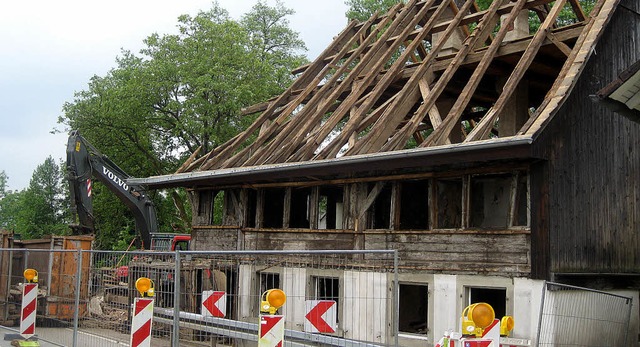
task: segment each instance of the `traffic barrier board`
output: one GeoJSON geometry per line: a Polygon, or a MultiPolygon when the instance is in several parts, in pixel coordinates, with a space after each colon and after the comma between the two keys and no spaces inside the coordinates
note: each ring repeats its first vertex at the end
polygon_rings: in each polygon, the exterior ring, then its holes
{"type": "Polygon", "coordinates": [[[154,304],[153,299],[145,298],[135,298],[134,305],[134,309],[132,321],[130,344],[131,347],[151,347],[151,336],[153,312],[153,308],[154,304]]]}
{"type": "Polygon", "coordinates": [[[306,311],[304,326],[305,332],[320,333],[335,333],[337,328],[337,306],[335,301],[331,300],[309,300],[305,301],[306,311]]]}
{"type": "Polygon", "coordinates": [[[284,339],[284,324],[285,320],[283,315],[260,315],[259,336],[258,343],[258,347],[282,347],[284,339]]]}
{"type": "Polygon", "coordinates": [[[209,290],[207,291],[203,291],[202,297],[203,299],[202,303],[201,314],[205,317],[213,317],[224,318],[226,314],[226,292],[222,291],[217,291],[209,290]]]}
{"type": "Polygon", "coordinates": [[[20,334],[23,338],[27,339],[31,337],[35,334],[35,330],[38,284],[36,283],[26,283],[23,285],[22,298],[21,315],[20,330],[20,334]]]}

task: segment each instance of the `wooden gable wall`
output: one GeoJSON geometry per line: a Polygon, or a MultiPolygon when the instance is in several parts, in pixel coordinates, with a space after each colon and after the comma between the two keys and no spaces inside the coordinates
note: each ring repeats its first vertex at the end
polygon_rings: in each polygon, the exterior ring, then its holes
{"type": "Polygon", "coordinates": [[[640,137],[640,125],[614,113],[601,104],[591,101],[590,96],[616,78],[619,73],[640,59],[640,3],[636,0],[623,0],[606,29],[569,99],[536,141],[535,150],[549,161],[539,163],[532,168],[532,245],[534,277],[568,280],[595,275],[613,279],[607,285],[618,286],[621,274],[640,274],[640,137]]]}

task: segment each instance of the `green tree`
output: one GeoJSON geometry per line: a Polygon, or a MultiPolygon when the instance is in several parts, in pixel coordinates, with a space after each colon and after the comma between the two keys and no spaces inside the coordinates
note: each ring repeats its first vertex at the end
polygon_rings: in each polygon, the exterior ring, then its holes
{"type": "MultiPolygon", "coordinates": [[[[152,34],[144,40],[145,45],[138,55],[125,50],[116,61],[117,66],[104,76],[94,76],[90,81],[87,89],[75,94],[74,100],[65,104],[59,122],[71,129],[77,129],[97,148],[132,176],[143,177],[174,172],[185,159],[199,147],[205,153],[232,137],[247,126],[254,119],[240,114],[242,108],[267,99],[281,92],[293,80],[289,71],[305,62],[303,57],[295,52],[304,49],[304,44],[288,26],[286,19],[292,12],[278,3],[274,8],[259,2],[239,21],[232,20],[226,11],[214,2],[211,9],[199,12],[196,16],[183,15],[178,18],[177,34],[152,34]]],[[[100,206],[117,200],[97,188],[99,196],[94,198],[94,214],[96,218],[96,227],[104,238],[99,243],[106,247],[118,238],[128,219],[127,211],[118,207],[100,206]]],[[[159,224],[164,231],[181,230],[189,226],[190,221],[176,213],[175,205],[184,205],[186,194],[173,192],[169,194],[151,194],[158,209],[159,224]]]]}
{"type": "Polygon", "coordinates": [[[386,13],[391,7],[399,2],[405,2],[407,1],[391,0],[346,0],[345,4],[349,6],[349,8],[346,13],[346,17],[350,20],[367,21],[375,12],[379,12],[381,14],[386,13]]]}
{"type": "Polygon", "coordinates": [[[21,234],[24,239],[39,238],[47,235],[68,233],[69,218],[68,199],[64,183],[64,176],[61,167],[54,161],[52,157],[48,157],[44,162],[37,167],[33,174],[28,188],[22,191],[9,193],[0,202],[0,218],[3,227],[21,234]]]}
{"type": "MultiPolygon", "coordinates": [[[[402,0],[346,0],[345,2],[349,7],[346,13],[347,18],[362,21],[369,19],[376,11],[383,13],[387,11],[392,6],[400,2],[407,2],[402,0]]],[[[576,16],[568,3],[559,16],[557,21],[562,25],[568,25],[576,22],[576,16]]],[[[529,16],[529,21],[532,33],[540,26],[540,20],[534,11],[530,11],[529,16]]],[[[595,4],[596,0],[578,0],[586,15],[591,12],[595,4]]],[[[475,0],[481,10],[487,9],[494,0],[475,0]]],[[[459,6],[463,4],[465,0],[455,0],[459,6]]]]}

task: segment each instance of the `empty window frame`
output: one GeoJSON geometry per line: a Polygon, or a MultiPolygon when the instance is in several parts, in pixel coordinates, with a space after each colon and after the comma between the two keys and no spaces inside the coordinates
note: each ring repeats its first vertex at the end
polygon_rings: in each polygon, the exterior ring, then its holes
{"type": "Polygon", "coordinates": [[[400,205],[399,210],[399,221],[398,225],[400,230],[424,230],[429,229],[429,185],[428,180],[412,180],[408,181],[403,181],[399,183],[400,205]]]}
{"type": "Polygon", "coordinates": [[[310,188],[292,188],[291,192],[289,219],[289,228],[310,228],[310,212],[312,189],[310,188]]]}
{"type": "Polygon", "coordinates": [[[263,218],[262,227],[267,228],[283,228],[284,213],[285,189],[281,188],[265,188],[263,192],[263,200],[262,205],[263,209],[262,218],[263,218]]]}
{"type": "Polygon", "coordinates": [[[470,181],[470,186],[469,223],[470,227],[477,228],[509,228],[515,226],[529,226],[529,182],[527,173],[522,171],[513,173],[471,176],[470,181]]]}
{"type": "Polygon", "coordinates": [[[225,194],[223,190],[203,190],[198,192],[198,202],[197,215],[199,218],[201,223],[208,225],[222,225],[224,213],[225,200],[224,197],[225,194]]]}
{"type": "MultiPolygon", "coordinates": [[[[336,302],[335,306],[336,310],[335,312],[340,312],[338,308],[339,303],[340,299],[340,283],[339,278],[335,277],[313,276],[311,278],[312,287],[310,291],[312,301],[313,300],[330,300],[336,302]]],[[[336,321],[339,321],[339,317],[336,317],[336,321]]]]}
{"type": "Polygon", "coordinates": [[[506,288],[478,287],[465,287],[465,307],[471,304],[483,302],[491,305],[494,310],[496,319],[500,319],[506,315],[507,292],[506,288]]]}
{"type": "Polygon", "coordinates": [[[450,179],[439,179],[435,180],[436,192],[436,202],[435,206],[436,210],[436,217],[435,228],[446,229],[462,228],[462,205],[463,182],[461,178],[452,178],[450,179]]]}
{"type": "Polygon", "coordinates": [[[405,333],[422,334],[426,335],[428,332],[428,286],[425,284],[419,284],[399,283],[399,331],[405,333]]]}
{"type": "Polygon", "coordinates": [[[343,199],[344,191],[342,186],[326,186],[319,188],[317,211],[318,211],[318,222],[317,220],[318,229],[343,229],[343,199]]]}
{"type": "Polygon", "coordinates": [[[252,228],[256,227],[257,202],[257,198],[258,194],[256,189],[246,189],[246,193],[245,197],[246,201],[246,206],[245,227],[252,228]]]}
{"type": "MultiPolygon", "coordinates": [[[[392,185],[387,183],[384,186],[369,209],[368,212],[368,229],[390,229],[391,221],[391,211],[392,185]]],[[[376,183],[371,183],[369,189],[370,191],[376,183]]]]}
{"type": "Polygon", "coordinates": [[[514,178],[516,187],[515,193],[513,194],[514,198],[512,212],[514,226],[529,226],[530,207],[529,203],[530,199],[529,188],[529,182],[528,175],[524,172],[518,172],[514,178]]]}
{"type": "Polygon", "coordinates": [[[469,223],[470,227],[481,228],[507,228],[509,225],[510,206],[512,181],[512,174],[500,174],[498,175],[490,175],[472,176],[470,180],[470,195],[469,214],[470,218],[469,223]]]}
{"type": "Polygon", "coordinates": [[[223,224],[225,207],[225,193],[222,189],[218,191],[213,191],[213,197],[212,202],[213,200],[212,213],[212,225],[218,225],[218,226],[223,224]]]}

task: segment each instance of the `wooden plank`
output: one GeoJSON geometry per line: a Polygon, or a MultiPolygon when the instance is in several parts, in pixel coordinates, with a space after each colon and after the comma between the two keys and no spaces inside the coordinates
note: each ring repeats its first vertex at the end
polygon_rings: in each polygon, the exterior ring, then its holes
{"type": "MultiPolygon", "coordinates": [[[[352,30],[355,23],[352,22],[343,30],[336,40],[331,43],[327,49],[321,53],[319,57],[303,75],[292,83],[293,84],[275,100],[256,120],[249,128],[224,144],[210,152],[207,158],[211,158],[214,156],[218,156],[222,158],[214,162],[220,162],[224,160],[238,149],[264,122],[270,118],[272,113],[280,106],[284,104],[293,90],[298,89],[302,86],[307,85],[310,79],[318,73],[322,68],[323,64],[321,64],[325,57],[330,55],[335,48],[341,46],[353,35],[352,30]]],[[[205,163],[204,169],[210,168],[215,163],[205,163]]]]}
{"type": "MultiPolygon", "coordinates": [[[[320,123],[327,111],[338,97],[347,90],[350,85],[349,81],[355,81],[356,76],[359,76],[365,65],[359,64],[354,68],[348,72],[348,76],[342,80],[339,80],[342,74],[334,73],[331,80],[336,84],[335,88],[329,88],[331,85],[321,94],[317,92],[314,96],[297,115],[298,119],[306,119],[306,121],[294,124],[290,126],[285,133],[281,133],[278,139],[265,148],[262,152],[269,153],[258,160],[252,161],[255,164],[278,161],[282,161],[281,157],[287,156],[296,151],[297,147],[313,127],[320,123]]],[[[399,21],[390,22],[393,18],[389,17],[373,30],[372,30],[367,39],[367,41],[376,39],[381,30],[390,25],[386,32],[382,34],[383,38],[389,35],[400,24],[399,21]]],[[[381,44],[367,51],[363,59],[368,60],[374,60],[380,54],[381,44]]],[[[346,68],[355,60],[356,55],[348,58],[342,66],[346,68]]],[[[409,12],[408,6],[400,14],[401,18],[405,18],[409,12]]],[[[358,52],[365,52],[366,46],[359,46],[358,52]]],[[[340,107],[333,112],[345,112],[340,107]]],[[[340,105],[346,108],[349,104],[344,102],[340,105]]],[[[258,155],[254,155],[254,158],[258,159],[258,155]]],[[[401,5],[397,4],[395,8],[401,5]]],[[[343,48],[349,48],[348,45],[343,48]]]]}
{"type": "MultiPolygon", "coordinates": [[[[339,63],[342,56],[338,55],[328,64],[323,67],[319,71],[294,100],[289,103],[281,113],[268,128],[261,132],[260,136],[249,146],[246,147],[241,153],[251,152],[252,158],[258,158],[264,156],[264,151],[272,151],[274,146],[277,144],[272,135],[276,135],[280,138],[286,138],[291,131],[292,126],[284,127],[283,126],[296,109],[307,99],[313,91],[314,95],[305,107],[313,108],[315,102],[337,82],[339,77],[348,67],[349,61],[345,62],[328,82],[318,89],[317,86],[326,76],[335,65],[339,63]],[[272,139],[271,145],[261,148],[261,145],[272,139]]],[[[340,53],[344,53],[358,38],[359,32],[350,37],[346,44],[341,48],[340,53]]],[[[239,160],[233,161],[229,160],[222,165],[222,167],[230,167],[237,164],[239,160]]],[[[249,165],[254,164],[250,159],[245,159],[243,165],[249,165]]],[[[241,160],[246,158],[241,154],[236,156],[241,160]]],[[[376,18],[372,17],[369,21],[373,21],[376,18]]],[[[299,114],[300,118],[305,116],[303,114],[299,114]]]]}
{"type": "MultiPolygon", "coordinates": [[[[305,145],[297,150],[297,154],[291,159],[296,160],[310,157],[329,134],[344,117],[353,105],[373,82],[388,60],[402,45],[404,41],[404,36],[425,16],[434,0],[429,0],[428,4],[411,17],[403,12],[403,17],[398,19],[394,22],[399,24],[397,28],[401,33],[394,42],[388,43],[386,37],[394,33],[390,30],[384,32],[386,36],[379,39],[375,47],[380,47],[377,55],[363,58],[366,63],[363,70],[365,74],[359,82],[343,102],[343,103],[322,126],[317,134],[307,140],[305,145]]],[[[420,42],[414,40],[410,47],[406,48],[400,58],[395,62],[381,81],[377,82],[371,94],[362,106],[358,108],[358,113],[355,118],[349,120],[345,125],[341,134],[339,135],[314,158],[318,159],[336,155],[348,139],[355,128],[359,126],[366,113],[377,100],[401,69],[408,57],[420,42]]],[[[411,7],[410,3],[407,7],[411,7]]]]}
{"type": "MultiPolygon", "coordinates": [[[[509,15],[502,23],[500,29],[489,47],[462,91],[460,96],[456,101],[454,105],[440,127],[435,130],[420,147],[425,147],[444,144],[446,138],[448,138],[452,130],[459,122],[460,117],[467,105],[485,73],[492,61],[498,49],[502,43],[511,26],[522,9],[526,0],[518,0],[509,15]]],[[[485,23],[494,17],[483,20],[481,24],[485,23]]]]}
{"type": "MultiPolygon", "coordinates": [[[[404,68],[407,60],[411,57],[418,47],[422,47],[423,40],[427,37],[431,28],[435,25],[436,19],[440,17],[448,7],[447,3],[444,0],[431,16],[423,27],[419,35],[417,35],[405,49],[403,53],[386,72],[381,80],[376,83],[373,90],[363,104],[354,115],[345,125],[341,134],[334,138],[331,143],[322,150],[314,159],[322,159],[335,157],[340,149],[344,146],[347,137],[356,127],[360,127],[363,119],[367,117],[367,113],[383,94],[404,68]]],[[[416,17],[418,23],[427,13],[422,10],[416,17]]],[[[422,63],[427,65],[432,59],[433,55],[428,55],[422,63]]],[[[404,35],[410,29],[414,27],[413,22],[412,25],[405,30],[404,35]]],[[[397,99],[397,94],[393,97],[397,99]]],[[[429,5],[434,3],[430,1],[429,5]]]]}
{"type": "Polygon", "coordinates": [[[559,0],[555,2],[553,7],[547,18],[536,33],[507,81],[498,99],[494,105],[485,115],[463,142],[475,141],[487,138],[493,127],[494,122],[500,114],[515,91],[518,84],[519,83],[535,57],[550,29],[567,0],[559,0]]]}
{"type": "MultiPolygon", "coordinates": [[[[404,118],[407,112],[401,112],[409,106],[414,106],[406,98],[397,97],[394,102],[380,119],[375,123],[381,126],[374,126],[375,130],[370,133],[360,141],[360,145],[352,148],[347,151],[347,155],[369,153],[381,148],[395,130],[395,126],[404,118]]],[[[456,19],[458,22],[470,4],[471,3],[467,2],[451,24],[433,48],[428,59],[422,63],[403,87],[400,93],[406,96],[419,96],[418,84],[424,74],[428,72],[430,68],[430,63],[438,54],[451,34],[457,29],[456,19]]],[[[467,41],[475,42],[477,38],[477,33],[481,33],[488,30],[486,24],[480,23],[474,34],[467,38],[461,49],[452,63],[438,81],[432,91],[431,97],[423,102],[424,107],[429,109],[434,105],[436,100],[445,87],[448,82],[453,76],[459,65],[470,50],[470,46],[467,41]]],[[[490,13],[494,14],[502,1],[497,1],[492,4],[490,13]]]]}

